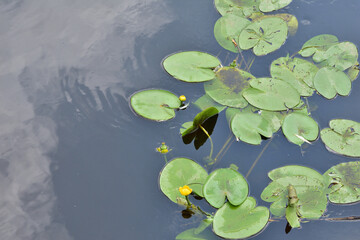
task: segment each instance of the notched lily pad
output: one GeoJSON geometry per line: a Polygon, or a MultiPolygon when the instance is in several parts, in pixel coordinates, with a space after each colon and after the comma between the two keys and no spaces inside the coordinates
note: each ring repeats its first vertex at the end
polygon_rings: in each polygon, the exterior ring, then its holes
{"type": "Polygon", "coordinates": [[[282,57],[273,61],[270,68],[270,71],[272,78],[280,79],[288,83],[298,91],[301,96],[311,96],[315,90],[311,87],[313,86],[313,79],[318,69],[315,65],[305,60],[297,58],[292,59],[288,57],[282,57]]]}
{"type": "Polygon", "coordinates": [[[170,92],[165,90],[155,89],[146,90],[140,91],[132,95],[130,101],[131,106],[134,111],[139,115],[143,117],[151,120],[160,121],[165,121],[171,119],[175,117],[175,109],[180,108],[181,102],[176,95],[170,92]]]}
{"type": "Polygon", "coordinates": [[[295,112],[286,116],[283,121],[282,130],[287,139],[291,142],[300,146],[305,142],[311,142],[316,140],[318,136],[319,132],[319,128],[317,123],[310,116],[300,113],[295,112]]]}
{"type": "Polygon", "coordinates": [[[326,146],[329,150],[346,156],[355,157],[360,157],[360,123],[351,120],[341,119],[334,119],[329,122],[330,128],[326,128],[321,131],[320,135],[322,140],[326,146]]]}
{"type": "Polygon", "coordinates": [[[282,19],[277,17],[271,17],[262,19],[251,24],[244,28],[239,37],[239,44],[240,48],[246,50],[252,48],[255,55],[260,56],[265,55],[278,49],[283,45],[287,37],[288,29],[286,22],[282,19]]]}
{"type": "Polygon", "coordinates": [[[301,50],[299,52],[300,55],[304,57],[309,57],[313,55],[313,59],[315,62],[319,62],[324,60],[323,55],[327,49],[328,49],[332,46],[338,43],[338,39],[336,36],[328,34],[322,34],[314,37],[309,40],[303,45],[301,50]]]}
{"type": "Polygon", "coordinates": [[[186,51],[173,54],[167,57],[162,63],[165,70],[176,79],[188,82],[202,82],[212,80],[215,76],[214,69],[222,63],[214,56],[204,52],[192,51],[186,51]]]}
{"type": "Polygon", "coordinates": [[[220,104],[214,101],[209,95],[206,94],[196,100],[194,103],[194,105],[198,107],[200,110],[204,110],[210,107],[215,107],[219,112],[223,111],[226,107],[226,106],[220,104]]]}
{"type": "Polygon", "coordinates": [[[358,52],[357,48],[353,43],[349,42],[342,42],[332,46],[328,49],[326,51],[323,55],[323,59],[325,60],[325,64],[328,66],[333,67],[341,71],[345,70],[356,64],[358,57],[358,52]]]}
{"type": "Polygon", "coordinates": [[[281,80],[269,78],[258,78],[250,81],[251,88],[245,89],[243,93],[244,98],[252,105],[258,108],[271,111],[282,111],[296,106],[300,101],[300,96],[296,89],[295,89],[289,84],[281,80]]]}
{"type": "Polygon", "coordinates": [[[256,207],[256,201],[253,197],[248,197],[242,204],[238,206],[234,206],[228,203],[227,203],[216,212],[214,216],[213,227],[214,232],[219,236],[228,239],[241,239],[249,237],[259,232],[267,225],[269,217],[269,211],[266,207],[260,206],[256,207]]]}
{"type": "Polygon", "coordinates": [[[248,195],[248,185],[244,177],[240,173],[235,170],[228,168],[224,168],[222,169],[218,169],[212,172],[208,177],[204,185],[203,189],[203,193],[205,198],[213,207],[218,208],[222,207],[225,202],[226,197],[230,203],[235,206],[239,205],[245,201],[248,195]]]}
{"type": "Polygon", "coordinates": [[[287,23],[288,27],[288,31],[291,36],[295,35],[297,31],[298,27],[298,22],[297,18],[293,15],[285,13],[280,13],[282,14],[268,15],[261,15],[256,17],[251,20],[256,21],[258,21],[265,18],[274,17],[278,17],[282,19],[287,23]]]}
{"type": "Polygon", "coordinates": [[[252,14],[260,12],[259,7],[259,1],[257,0],[216,0],[214,1],[216,9],[218,10],[220,14],[224,16],[225,15],[231,14],[236,15],[242,17],[250,17],[252,14]]]}
{"type": "Polygon", "coordinates": [[[238,53],[238,49],[235,45],[233,41],[237,44],[238,38],[240,34],[240,33],[245,27],[251,23],[250,21],[245,18],[230,14],[222,17],[218,19],[214,26],[214,34],[215,38],[220,45],[224,48],[230,51],[238,53]]]}
{"type": "Polygon", "coordinates": [[[268,138],[272,137],[273,130],[272,126],[269,121],[257,113],[253,113],[250,111],[239,112],[235,114],[232,118],[230,123],[230,127],[233,133],[238,139],[247,143],[257,145],[261,144],[262,138],[261,136],[268,138]]]}
{"type": "Polygon", "coordinates": [[[254,76],[247,72],[239,69],[235,67],[223,67],[216,72],[216,78],[213,80],[204,84],[205,92],[215,101],[223,105],[231,107],[239,108],[243,108],[247,106],[248,102],[242,97],[243,90],[249,87],[249,81],[256,78],[254,76]]]}
{"type": "Polygon", "coordinates": [[[303,166],[295,165],[288,165],[283,167],[282,167],[275,169],[274,169],[268,173],[268,175],[271,180],[276,180],[284,177],[295,176],[304,176],[316,179],[320,181],[325,183],[324,177],[317,171],[311,168],[303,166]]]}
{"type": "Polygon", "coordinates": [[[208,175],[205,169],[194,161],[190,159],[184,158],[175,158],[166,164],[160,174],[159,182],[161,191],[172,201],[177,203],[177,198],[181,198],[185,199],[185,197],[181,195],[179,191],[179,187],[186,185],[190,186],[195,193],[200,196],[203,196],[202,191],[202,187],[208,175]]]}
{"type": "Polygon", "coordinates": [[[351,88],[351,81],[347,75],[343,72],[334,68],[330,67],[322,67],[317,73],[314,78],[314,86],[317,91],[323,96],[328,99],[332,99],[333,98],[338,94],[342,96],[346,96],[349,95],[351,88]]]}
{"type": "Polygon", "coordinates": [[[270,12],[278,10],[287,6],[293,1],[291,0],[260,0],[260,2],[259,9],[263,12],[270,12]]]}
{"type": "Polygon", "coordinates": [[[329,179],[331,183],[330,187],[329,200],[334,203],[344,204],[353,203],[360,201],[360,164],[359,160],[354,162],[348,162],[339,164],[334,166],[324,173],[324,176],[329,179]]]}

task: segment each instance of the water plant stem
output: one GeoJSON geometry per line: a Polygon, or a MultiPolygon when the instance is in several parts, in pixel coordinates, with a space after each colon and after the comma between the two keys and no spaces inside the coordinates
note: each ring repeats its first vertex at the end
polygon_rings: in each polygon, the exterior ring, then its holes
{"type": "Polygon", "coordinates": [[[214,159],[214,163],[216,162],[219,157],[225,149],[226,147],[229,143],[232,137],[231,133],[228,138],[224,144],[223,146],[215,157],[214,159]]]}
{"type": "Polygon", "coordinates": [[[272,141],[273,138],[272,137],[266,145],[265,145],[263,149],[257,157],[256,159],[247,173],[245,177],[245,178],[249,178],[248,177],[254,168],[261,157],[272,141]]]}
{"type": "Polygon", "coordinates": [[[200,125],[199,124],[200,129],[206,134],[209,139],[211,144],[211,148],[209,156],[210,161],[212,159],[213,149],[213,143],[212,139],[209,134],[206,130],[205,128],[204,128],[200,125]]]}
{"type": "Polygon", "coordinates": [[[188,196],[185,196],[185,197],[187,204],[187,208],[190,208],[192,205],[190,201],[188,196]]]}
{"type": "Polygon", "coordinates": [[[169,163],[168,162],[166,154],[164,154],[164,156],[165,164],[169,163]]]}
{"type": "Polygon", "coordinates": [[[245,59],[239,46],[238,47],[238,43],[234,40],[236,39],[232,39],[233,42],[236,47],[237,48],[240,55],[241,56],[242,60],[244,63],[246,67],[246,69],[249,69],[249,67],[245,59]]]}

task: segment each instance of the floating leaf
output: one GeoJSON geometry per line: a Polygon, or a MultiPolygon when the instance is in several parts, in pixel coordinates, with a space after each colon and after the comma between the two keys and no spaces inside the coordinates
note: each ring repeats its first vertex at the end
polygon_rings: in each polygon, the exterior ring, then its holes
{"type": "Polygon", "coordinates": [[[186,144],[190,144],[194,139],[194,145],[196,149],[198,149],[205,143],[208,138],[208,134],[211,135],[212,133],[217,120],[218,114],[219,111],[214,107],[211,107],[204,110],[195,116],[195,117],[191,126],[189,125],[191,124],[185,123],[187,125],[182,127],[188,127],[184,130],[181,130],[182,137],[183,141],[186,144]],[[207,133],[207,135],[204,131],[204,130],[208,132],[207,133]]]}
{"type": "Polygon", "coordinates": [[[223,105],[230,106],[228,107],[242,108],[246,107],[249,103],[243,98],[242,94],[243,90],[249,87],[249,81],[256,78],[254,76],[247,72],[234,67],[223,67],[216,72],[216,78],[212,81],[208,82],[204,84],[205,92],[215,101],[223,105]]]}
{"type": "Polygon", "coordinates": [[[272,78],[280,79],[288,83],[293,87],[299,92],[300,96],[311,96],[315,90],[308,86],[313,86],[313,78],[318,70],[316,66],[305,60],[299,59],[298,58],[292,59],[288,57],[282,57],[273,61],[270,68],[270,71],[272,78]],[[304,83],[306,79],[307,83],[304,83]]]}
{"type": "Polygon", "coordinates": [[[177,96],[172,93],[168,91],[155,89],[151,89],[149,90],[144,90],[136,93],[132,95],[130,100],[132,109],[138,114],[143,117],[149,119],[157,121],[165,121],[171,119],[175,117],[175,113],[174,109],[180,108],[181,103],[177,96]]]}
{"type": "Polygon", "coordinates": [[[304,176],[316,179],[320,181],[320,182],[324,182],[324,177],[320,173],[313,169],[308,167],[296,165],[286,165],[288,166],[281,167],[273,170],[268,173],[269,178],[272,180],[276,180],[284,177],[295,176],[304,176]]]}
{"type": "Polygon", "coordinates": [[[204,110],[210,107],[215,107],[219,112],[223,111],[226,107],[216,102],[210,97],[206,94],[196,100],[194,103],[194,105],[198,107],[200,110],[204,110]]]}
{"type": "Polygon", "coordinates": [[[302,218],[313,218],[315,219],[321,217],[326,209],[327,203],[326,192],[326,187],[324,181],[314,178],[308,176],[300,175],[295,176],[288,176],[276,179],[267,186],[262,192],[261,197],[264,201],[271,202],[275,202],[270,206],[270,211],[276,216],[284,216],[281,214],[285,214],[285,208],[287,207],[288,199],[288,186],[291,185],[296,189],[297,196],[299,200],[297,206],[298,211],[302,218]]]}
{"type": "Polygon", "coordinates": [[[216,0],[214,1],[216,9],[220,12],[219,13],[222,15],[232,14],[243,17],[249,17],[254,13],[260,12],[259,11],[259,4],[258,0],[216,0]]]}
{"type": "Polygon", "coordinates": [[[325,64],[328,66],[333,67],[341,71],[345,70],[356,64],[358,57],[358,52],[357,48],[353,43],[349,42],[342,42],[332,46],[328,49],[326,51],[323,55],[323,59],[325,60],[325,64]]]}
{"type": "Polygon", "coordinates": [[[230,127],[235,136],[242,141],[250,144],[259,145],[262,139],[261,136],[269,138],[272,136],[273,131],[271,124],[264,118],[260,115],[256,113],[246,112],[239,112],[231,119],[230,127]]]}
{"type": "Polygon", "coordinates": [[[260,113],[261,117],[268,121],[272,129],[273,134],[274,133],[277,132],[280,128],[283,120],[286,115],[280,112],[275,112],[271,111],[261,110],[260,113]]]}
{"type": "Polygon", "coordinates": [[[285,215],[288,222],[292,228],[298,228],[300,227],[300,223],[299,219],[300,219],[298,215],[297,207],[295,207],[287,206],[286,209],[285,215]]]}
{"type": "Polygon", "coordinates": [[[162,171],[160,173],[160,177],[159,181],[162,192],[172,201],[176,203],[178,198],[186,198],[181,195],[178,188],[187,185],[199,196],[203,196],[202,191],[202,187],[208,175],[205,169],[194,161],[190,159],[184,158],[175,158],[166,164],[162,171]]]}
{"type": "Polygon", "coordinates": [[[319,128],[317,123],[312,118],[307,115],[300,113],[295,113],[295,112],[290,114],[285,117],[282,126],[282,130],[287,139],[291,142],[300,146],[305,142],[311,141],[315,141],[317,139],[319,132],[319,128]]]}
{"type": "Polygon", "coordinates": [[[347,96],[350,92],[351,88],[351,81],[347,75],[345,73],[334,68],[328,67],[322,67],[317,73],[314,78],[314,86],[319,93],[323,96],[328,99],[332,99],[333,98],[338,94],[343,96],[347,96]]]}
{"type": "Polygon", "coordinates": [[[245,201],[248,195],[248,185],[244,177],[240,173],[235,170],[228,168],[222,168],[214,171],[209,175],[204,185],[203,189],[203,193],[205,198],[214,208],[219,208],[225,204],[226,197],[230,203],[235,206],[239,205],[245,201]]]}
{"type": "Polygon", "coordinates": [[[337,153],[347,156],[356,157],[360,157],[360,123],[354,121],[343,119],[334,119],[329,122],[330,128],[326,128],[320,131],[320,135],[322,140],[328,149],[337,153]]]}
{"type": "Polygon", "coordinates": [[[248,25],[251,23],[250,21],[245,18],[230,14],[231,15],[226,15],[218,19],[214,26],[214,34],[215,38],[220,45],[224,48],[230,51],[238,53],[238,48],[235,46],[233,41],[237,42],[241,31],[248,25]]]}
{"type": "Polygon", "coordinates": [[[350,162],[342,163],[332,167],[324,173],[324,176],[329,179],[331,183],[330,187],[329,200],[334,203],[346,204],[350,203],[354,203],[360,201],[360,164],[359,160],[354,162],[350,162]]]}
{"type": "Polygon", "coordinates": [[[265,207],[262,206],[256,207],[256,201],[253,197],[248,197],[242,204],[238,206],[234,206],[229,203],[227,203],[216,212],[214,216],[213,227],[214,232],[221,237],[228,239],[241,239],[249,237],[261,231],[267,224],[269,217],[269,210],[265,207]]]}
{"type": "Polygon", "coordinates": [[[173,54],[167,57],[163,62],[163,66],[166,71],[176,79],[188,82],[201,82],[211,80],[215,77],[214,68],[221,64],[219,60],[214,56],[207,53],[195,51],[187,51],[173,54]]]}
{"type": "Polygon", "coordinates": [[[251,20],[256,21],[258,21],[265,18],[274,17],[278,17],[282,19],[287,23],[288,27],[288,31],[291,36],[295,35],[297,31],[298,27],[298,22],[297,18],[293,15],[285,13],[280,13],[282,14],[268,15],[261,15],[256,17],[251,20]]]}
{"type": "Polygon", "coordinates": [[[274,79],[270,78],[258,78],[250,81],[251,88],[245,89],[243,92],[243,97],[252,105],[261,109],[272,111],[282,111],[296,106],[300,101],[300,96],[296,89],[295,89],[289,84],[281,80],[274,79]]]}
{"type": "Polygon", "coordinates": [[[239,39],[239,45],[241,49],[248,49],[253,48],[254,54],[258,56],[265,55],[276,50],[282,46],[285,41],[287,37],[288,28],[286,23],[283,19],[276,17],[270,18],[265,18],[258,21],[254,22],[246,27],[240,34],[239,39]]]}
{"type": "Polygon", "coordinates": [[[315,62],[319,62],[324,60],[323,55],[327,49],[334,45],[338,43],[338,39],[336,36],[327,34],[323,34],[314,37],[309,40],[303,45],[301,50],[299,52],[300,55],[304,57],[309,57],[313,55],[313,59],[315,62]]]}
{"type": "Polygon", "coordinates": [[[193,122],[191,121],[187,122],[186,122],[183,124],[182,125],[180,129],[180,134],[182,134],[188,129],[193,128],[193,122]]]}
{"type": "Polygon", "coordinates": [[[281,8],[285,7],[291,3],[293,1],[291,0],[260,0],[260,2],[259,9],[263,12],[269,12],[281,9],[281,8]]]}

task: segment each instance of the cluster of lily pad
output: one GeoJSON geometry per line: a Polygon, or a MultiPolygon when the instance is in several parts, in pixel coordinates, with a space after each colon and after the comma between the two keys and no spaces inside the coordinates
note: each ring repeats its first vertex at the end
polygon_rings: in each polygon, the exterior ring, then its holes
{"type": "MultiPolygon", "coordinates": [[[[213,144],[211,137],[219,113],[225,110],[230,129],[237,139],[250,144],[259,145],[264,138],[269,138],[280,129],[289,141],[300,146],[304,143],[310,143],[318,138],[320,128],[308,111],[307,100],[315,92],[330,100],[338,95],[345,96],[350,95],[351,83],[359,76],[358,50],[352,42],[340,42],[336,36],[323,33],[308,40],[296,54],[275,59],[270,66],[270,77],[256,77],[250,73],[251,64],[241,60],[246,65],[244,69],[235,61],[228,66],[223,66],[218,58],[205,52],[193,51],[178,52],[165,58],[162,64],[165,70],[176,79],[191,83],[204,82],[205,94],[192,103],[201,110],[192,120],[182,125],[180,131],[185,145],[193,142],[197,150],[208,138],[211,144],[210,161],[212,154],[213,144]]],[[[247,181],[234,167],[218,169],[209,174],[203,167],[194,161],[186,158],[176,158],[167,163],[168,147],[163,143],[157,150],[164,155],[166,164],[160,175],[159,181],[161,190],[171,201],[185,206],[187,211],[202,213],[207,217],[198,228],[189,229],[178,235],[176,239],[212,239],[213,235],[209,235],[208,226],[212,225],[212,230],[216,235],[229,239],[247,238],[261,231],[268,223],[270,216],[269,210],[265,207],[256,207],[256,200],[248,195],[249,191],[247,181]],[[216,211],[214,214],[205,212],[189,200],[191,195],[204,198],[216,211]]],[[[262,192],[261,197],[264,201],[271,202],[270,211],[274,217],[285,217],[292,228],[299,228],[302,219],[317,219],[323,216],[329,201],[340,204],[354,203],[360,201],[360,161],[337,164],[322,174],[310,168],[292,165],[272,170],[268,175],[272,181],[262,192]]],[[[214,36],[218,43],[227,50],[240,53],[251,48],[256,56],[269,54],[282,46],[289,35],[295,34],[298,24],[296,17],[289,14],[267,14],[291,4],[292,0],[215,0],[215,6],[221,15],[214,27],[214,36]]],[[[148,89],[132,94],[130,101],[131,107],[139,115],[150,120],[165,121],[174,118],[177,110],[187,108],[185,96],[178,96],[166,90],[158,89],[148,89]]],[[[320,130],[321,138],[328,150],[345,156],[360,157],[360,123],[344,119],[335,119],[330,121],[330,127],[320,130]]]]}
{"type": "MultiPolygon", "coordinates": [[[[249,192],[248,184],[245,178],[238,172],[236,167],[224,168],[217,169],[209,174],[201,165],[188,158],[175,158],[165,165],[160,174],[159,182],[161,190],[171,201],[185,206],[187,210],[203,213],[206,217],[206,226],[199,229],[192,229],[180,234],[176,239],[196,239],[206,228],[212,224],[212,230],[217,235],[229,239],[236,239],[249,237],[261,231],[268,223],[270,216],[268,208],[261,206],[257,206],[254,198],[248,196],[249,192]],[[188,199],[190,194],[202,197],[215,209],[216,213],[206,213],[188,199]]],[[[340,204],[348,204],[360,201],[360,161],[342,163],[332,167],[322,175],[315,170],[304,166],[290,165],[275,169],[269,172],[268,176],[273,181],[262,191],[261,198],[267,202],[271,202],[270,211],[274,217],[285,217],[292,228],[299,228],[302,219],[318,219],[323,216],[326,210],[329,198],[330,202],[340,204]]]]}

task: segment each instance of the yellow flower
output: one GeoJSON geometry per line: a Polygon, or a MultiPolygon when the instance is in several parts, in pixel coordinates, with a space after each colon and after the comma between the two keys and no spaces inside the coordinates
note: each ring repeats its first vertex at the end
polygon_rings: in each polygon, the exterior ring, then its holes
{"type": "Polygon", "coordinates": [[[187,196],[192,193],[192,190],[189,186],[185,185],[183,187],[179,187],[179,192],[182,194],[180,195],[187,196]]]}
{"type": "Polygon", "coordinates": [[[180,101],[182,102],[186,101],[186,97],[183,95],[182,94],[179,98],[180,101]]]}
{"type": "Polygon", "coordinates": [[[169,152],[169,150],[167,149],[162,149],[160,152],[163,154],[165,154],[169,152]]]}

